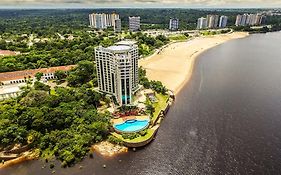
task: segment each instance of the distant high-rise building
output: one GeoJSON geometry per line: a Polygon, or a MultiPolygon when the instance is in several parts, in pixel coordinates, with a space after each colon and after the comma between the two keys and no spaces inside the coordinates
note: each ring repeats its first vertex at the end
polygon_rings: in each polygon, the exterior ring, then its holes
{"type": "Polygon", "coordinates": [[[114,13],[113,14],[97,13],[92,13],[94,14],[89,14],[89,18],[90,26],[97,29],[104,29],[108,27],[114,27],[115,25],[115,20],[118,19],[119,19],[119,15],[114,13]]]}
{"type": "Polygon", "coordinates": [[[237,15],[235,24],[236,26],[240,26],[241,21],[242,17],[242,15],[237,15]]]}
{"type": "Polygon", "coordinates": [[[228,17],[226,16],[222,16],[220,17],[219,26],[221,28],[225,28],[227,25],[228,17]]]}
{"type": "Polygon", "coordinates": [[[245,26],[247,23],[249,17],[248,14],[246,14],[242,15],[242,16],[240,24],[241,26],[245,26]]]}
{"type": "Polygon", "coordinates": [[[210,28],[217,28],[219,23],[219,16],[217,15],[207,15],[207,27],[210,28]]]}
{"type": "Polygon", "coordinates": [[[175,18],[171,18],[169,22],[169,29],[173,31],[178,30],[179,26],[179,19],[175,18]]]}
{"type": "Polygon", "coordinates": [[[214,19],[215,17],[214,23],[212,28],[217,28],[219,24],[219,18],[220,20],[219,15],[213,15],[215,16],[214,19]]]}
{"type": "Polygon", "coordinates": [[[264,15],[262,15],[260,21],[261,26],[262,25],[266,23],[266,16],[264,15]]]}
{"type": "Polygon", "coordinates": [[[235,25],[238,26],[246,26],[259,25],[264,24],[264,22],[266,18],[267,17],[261,14],[245,14],[243,15],[237,15],[236,20],[236,21],[235,25]]]}
{"type": "Polygon", "coordinates": [[[140,30],[140,17],[136,17],[132,16],[134,17],[129,17],[129,30],[132,31],[136,31],[140,30]]]}
{"type": "Polygon", "coordinates": [[[114,31],[117,32],[121,32],[121,19],[116,19],[115,22],[114,31]]]}
{"type": "Polygon", "coordinates": [[[203,29],[207,28],[207,18],[202,17],[198,19],[197,24],[197,29],[203,29]]]}
{"type": "Polygon", "coordinates": [[[255,25],[256,24],[256,20],[257,16],[256,14],[249,14],[251,15],[247,14],[248,19],[249,18],[248,22],[247,20],[245,25],[255,25]]]}
{"type": "Polygon", "coordinates": [[[96,62],[98,81],[99,91],[109,94],[115,97],[119,105],[128,105],[132,103],[132,96],[134,92],[138,89],[138,61],[139,57],[138,52],[138,47],[135,41],[121,41],[115,45],[105,48],[101,46],[95,49],[96,62]]]}

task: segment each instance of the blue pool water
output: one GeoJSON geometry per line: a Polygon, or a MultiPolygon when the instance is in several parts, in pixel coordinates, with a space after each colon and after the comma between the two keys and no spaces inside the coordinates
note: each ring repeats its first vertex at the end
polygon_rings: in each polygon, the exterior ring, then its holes
{"type": "Polygon", "coordinates": [[[118,124],[114,125],[114,128],[119,131],[124,132],[135,132],[140,131],[147,127],[149,125],[149,121],[147,120],[128,120],[121,124],[118,124]]]}

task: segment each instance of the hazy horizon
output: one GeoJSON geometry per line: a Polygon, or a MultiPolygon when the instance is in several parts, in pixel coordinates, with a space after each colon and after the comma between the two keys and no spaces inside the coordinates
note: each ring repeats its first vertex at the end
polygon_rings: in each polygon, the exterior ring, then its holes
{"type": "Polygon", "coordinates": [[[88,9],[97,8],[158,8],[281,8],[281,0],[1,0],[0,4],[0,8],[5,9],[23,8],[34,9],[39,8],[43,9],[56,8],[69,8],[73,9],[82,8],[88,9]]]}

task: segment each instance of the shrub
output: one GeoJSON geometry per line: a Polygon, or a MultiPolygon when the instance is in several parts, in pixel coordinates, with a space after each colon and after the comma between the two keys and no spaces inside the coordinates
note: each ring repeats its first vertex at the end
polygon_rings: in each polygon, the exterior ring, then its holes
{"type": "Polygon", "coordinates": [[[125,139],[130,139],[131,140],[136,138],[140,136],[138,133],[125,133],[121,135],[123,136],[122,137],[125,139]]]}
{"type": "Polygon", "coordinates": [[[123,144],[123,141],[122,140],[111,135],[109,136],[108,136],[107,140],[111,143],[121,145],[123,144]]]}
{"type": "Polygon", "coordinates": [[[147,129],[137,132],[142,136],[145,136],[147,133],[147,129]]]}

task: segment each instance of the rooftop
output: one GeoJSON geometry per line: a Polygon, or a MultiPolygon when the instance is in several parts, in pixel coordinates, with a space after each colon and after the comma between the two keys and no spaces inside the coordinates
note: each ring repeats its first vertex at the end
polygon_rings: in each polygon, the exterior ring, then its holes
{"type": "Polygon", "coordinates": [[[137,44],[137,41],[133,40],[122,40],[124,41],[117,42],[116,45],[127,45],[131,46],[132,45],[137,44]]]}
{"type": "Polygon", "coordinates": [[[7,50],[0,50],[0,55],[3,56],[10,56],[20,54],[20,52],[18,52],[7,50]]]}
{"type": "Polygon", "coordinates": [[[41,72],[45,74],[48,73],[53,73],[57,71],[58,70],[67,71],[74,67],[76,65],[70,65],[68,66],[62,66],[46,68],[34,69],[20,71],[8,72],[0,73],[0,82],[2,81],[6,81],[22,79],[30,77],[34,77],[37,72],[41,72]]]}
{"type": "Polygon", "coordinates": [[[125,51],[130,50],[131,47],[126,45],[114,45],[116,46],[111,46],[106,49],[109,49],[115,51],[125,51]]]}
{"type": "Polygon", "coordinates": [[[6,87],[1,87],[0,90],[0,95],[4,94],[8,94],[18,92],[21,90],[19,86],[4,86],[6,87]]]}

